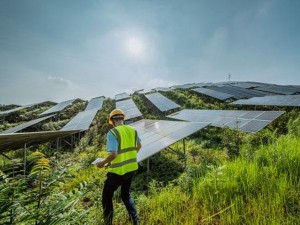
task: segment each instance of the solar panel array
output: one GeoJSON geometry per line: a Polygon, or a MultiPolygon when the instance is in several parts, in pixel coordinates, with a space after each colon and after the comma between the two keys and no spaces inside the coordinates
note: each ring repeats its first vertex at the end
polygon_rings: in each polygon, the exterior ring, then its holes
{"type": "Polygon", "coordinates": [[[212,126],[221,127],[229,127],[229,128],[243,131],[247,132],[251,132],[255,133],[262,129],[274,120],[284,113],[284,111],[249,111],[227,110],[190,110],[186,109],[179,112],[172,114],[168,116],[169,118],[188,121],[197,122],[206,122],[211,123],[212,126]]]}
{"type": "Polygon", "coordinates": [[[61,102],[58,104],[54,106],[40,114],[41,115],[45,115],[54,113],[62,111],[64,109],[75,101],[75,99],[71,99],[73,100],[69,100],[61,102]]]}
{"type": "Polygon", "coordinates": [[[202,94],[221,100],[225,100],[235,97],[232,95],[221,92],[205,88],[194,88],[196,89],[192,89],[192,90],[201,94],[202,94]]]}
{"type": "Polygon", "coordinates": [[[127,93],[122,93],[115,95],[115,100],[117,101],[125,99],[130,98],[130,95],[127,93]]]}
{"type": "Polygon", "coordinates": [[[104,98],[102,95],[101,97],[97,97],[90,100],[86,108],[85,107],[85,111],[93,109],[98,109],[98,110],[102,109],[104,98]]]}
{"type": "Polygon", "coordinates": [[[25,123],[23,123],[14,127],[11,128],[4,131],[0,132],[2,134],[14,133],[29,127],[45,120],[49,118],[54,116],[55,115],[52,115],[48,116],[32,120],[25,123]]]}
{"type": "Polygon", "coordinates": [[[210,124],[208,123],[199,123],[175,121],[151,120],[144,119],[131,124],[131,125],[136,128],[141,139],[142,147],[138,154],[138,162],[142,161],[148,158],[174,143],[196,132],[210,124]]]}
{"type": "Polygon", "coordinates": [[[219,87],[215,86],[209,86],[206,88],[213,90],[229,94],[234,96],[235,99],[239,99],[255,97],[264,96],[267,94],[256,90],[251,90],[234,86],[224,85],[219,87]]]}
{"type": "MultiPolygon", "coordinates": [[[[259,90],[261,91],[273,93],[278,94],[286,95],[290,95],[298,93],[300,93],[300,88],[298,88],[294,86],[283,85],[267,84],[263,84],[258,87],[255,88],[255,90],[259,90]]],[[[255,97],[254,95],[253,97],[255,97]]]]}
{"type": "Polygon", "coordinates": [[[256,97],[250,99],[242,100],[238,100],[234,102],[233,102],[230,104],[237,105],[259,105],[278,106],[300,106],[300,95],[272,95],[274,96],[256,97]]]}
{"type": "Polygon", "coordinates": [[[161,112],[165,112],[172,109],[180,108],[180,105],[177,104],[161,94],[157,92],[156,92],[154,93],[153,93],[145,95],[147,99],[151,101],[161,112]]]}
{"type": "Polygon", "coordinates": [[[116,108],[123,110],[126,116],[126,120],[128,120],[142,116],[142,114],[139,110],[135,104],[132,99],[126,99],[128,100],[117,101],[116,104],[116,108]]]}

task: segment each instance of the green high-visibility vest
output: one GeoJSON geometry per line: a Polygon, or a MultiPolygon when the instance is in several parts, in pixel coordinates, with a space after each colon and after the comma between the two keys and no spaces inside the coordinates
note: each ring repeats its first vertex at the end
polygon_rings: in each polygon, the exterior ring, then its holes
{"type": "Polygon", "coordinates": [[[137,134],[136,130],[132,127],[127,125],[120,125],[110,130],[115,137],[118,143],[119,148],[118,149],[116,159],[112,160],[108,169],[109,172],[114,173],[119,175],[123,175],[129,172],[134,171],[138,169],[137,156],[137,134]]]}

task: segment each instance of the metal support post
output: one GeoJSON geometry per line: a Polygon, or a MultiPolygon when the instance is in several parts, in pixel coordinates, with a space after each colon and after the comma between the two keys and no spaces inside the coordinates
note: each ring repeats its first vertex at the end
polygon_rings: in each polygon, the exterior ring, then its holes
{"type": "Polygon", "coordinates": [[[24,176],[26,176],[26,172],[27,160],[27,147],[25,142],[24,147],[24,176]]]}
{"type": "Polygon", "coordinates": [[[147,162],[147,174],[149,174],[150,170],[150,159],[148,157],[147,162]]]}
{"type": "Polygon", "coordinates": [[[183,142],[183,146],[184,158],[184,163],[186,169],[187,160],[186,151],[185,139],[183,139],[182,142],[183,142]]]}

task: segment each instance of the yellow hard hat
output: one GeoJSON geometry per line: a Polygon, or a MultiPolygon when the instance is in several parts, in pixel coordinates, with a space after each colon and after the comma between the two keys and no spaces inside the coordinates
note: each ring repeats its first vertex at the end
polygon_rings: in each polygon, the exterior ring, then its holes
{"type": "Polygon", "coordinates": [[[124,119],[124,121],[126,116],[125,113],[120,109],[115,109],[112,111],[111,112],[109,116],[109,124],[113,125],[112,119],[124,119]]]}

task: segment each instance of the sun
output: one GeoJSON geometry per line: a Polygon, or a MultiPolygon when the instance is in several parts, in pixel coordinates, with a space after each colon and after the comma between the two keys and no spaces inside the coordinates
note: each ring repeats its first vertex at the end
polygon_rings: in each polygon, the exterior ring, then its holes
{"type": "Polygon", "coordinates": [[[136,37],[130,37],[125,41],[125,45],[127,52],[131,55],[135,57],[142,56],[143,56],[145,52],[145,45],[144,41],[140,38],[136,37]]]}

